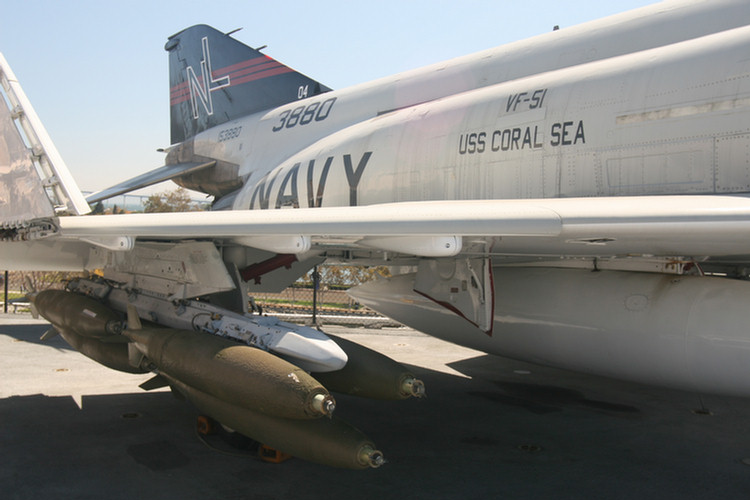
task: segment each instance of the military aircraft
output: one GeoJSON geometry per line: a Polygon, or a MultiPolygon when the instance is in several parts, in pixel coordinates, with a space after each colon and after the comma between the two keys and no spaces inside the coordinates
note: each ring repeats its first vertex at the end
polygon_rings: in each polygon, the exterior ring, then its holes
{"type": "Polygon", "coordinates": [[[384,399],[423,395],[425,386],[398,363],[350,342],[248,311],[247,294],[282,289],[320,262],[391,266],[411,272],[364,284],[351,292],[360,302],[414,328],[455,343],[520,360],[692,391],[750,396],[750,199],[750,4],[744,0],[716,0],[661,3],[342,90],[333,90],[210,26],[193,26],[169,37],[171,141],[164,166],[84,199],[6,62],[0,58],[6,106],[0,106],[0,205],[2,266],[9,269],[99,270],[98,276],[72,281],[65,290],[32,293],[35,308],[69,343],[88,356],[117,370],[156,373],[146,388],[168,385],[218,421],[269,445],[307,459],[341,467],[362,468],[381,465],[384,457],[362,433],[331,415],[336,403],[327,390],[384,399]],[[211,212],[88,216],[89,203],[165,180],[215,196],[211,212]]]}

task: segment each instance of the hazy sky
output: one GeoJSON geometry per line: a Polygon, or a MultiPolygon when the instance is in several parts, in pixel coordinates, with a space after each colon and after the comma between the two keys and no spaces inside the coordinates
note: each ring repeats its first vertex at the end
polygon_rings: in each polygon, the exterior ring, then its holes
{"type": "MultiPolygon", "coordinates": [[[[130,0],[123,2],[30,0],[6,2],[0,21],[0,47],[82,190],[95,191],[163,164],[163,155],[155,150],[169,145],[169,122],[168,57],[163,47],[169,35],[195,24],[209,24],[222,31],[244,28],[234,37],[251,46],[269,45],[263,52],[330,87],[336,89],[550,31],[555,24],[564,27],[654,3],[650,0],[580,0],[472,1],[382,0],[375,2],[329,0],[324,2],[229,0],[212,1],[130,0]]],[[[159,190],[172,189],[172,183],[160,186],[159,190]]]]}

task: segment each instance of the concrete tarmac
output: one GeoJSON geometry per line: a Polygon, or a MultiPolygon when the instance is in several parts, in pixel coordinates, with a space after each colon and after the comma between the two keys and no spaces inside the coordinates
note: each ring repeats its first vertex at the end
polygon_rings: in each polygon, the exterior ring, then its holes
{"type": "Polygon", "coordinates": [[[38,340],[49,326],[27,315],[0,315],[0,497],[4,499],[60,498],[69,499],[383,499],[526,498],[689,499],[750,499],[750,400],[685,393],[531,365],[454,346],[408,329],[365,330],[330,327],[329,331],[383,352],[411,367],[427,384],[428,399],[393,402],[372,401],[337,395],[337,414],[368,434],[385,454],[388,463],[378,470],[352,471],[335,469],[294,459],[278,465],[262,462],[250,451],[232,448],[218,436],[201,440],[194,429],[198,411],[166,390],[143,392],[137,385],[151,377],[119,373],[100,366],[71,349],[59,336],[44,343],[38,340]]]}

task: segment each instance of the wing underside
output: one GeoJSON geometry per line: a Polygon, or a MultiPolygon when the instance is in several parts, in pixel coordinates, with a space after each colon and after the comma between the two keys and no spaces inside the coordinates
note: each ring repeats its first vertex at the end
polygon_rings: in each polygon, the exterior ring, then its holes
{"type": "MultiPolygon", "coordinates": [[[[399,203],[358,207],[305,209],[62,217],[57,219],[59,231],[53,238],[39,243],[55,253],[60,247],[81,248],[81,243],[115,252],[130,250],[140,241],[208,240],[277,253],[292,254],[349,252],[354,255],[393,259],[401,257],[453,257],[457,255],[505,257],[634,257],[645,256],[682,257],[700,259],[750,255],[750,199],[737,196],[660,196],[644,197],[520,200],[454,201],[399,203]]],[[[6,262],[11,268],[30,251],[3,251],[12,258],[6,262]]]]}
{"type": "Polygon", "coordinates": [[[453,201],[401,203],[354,207],[283,210],[209,212],[186,214],[137,214],[118,216],[91,216],[60,219],[60,237],[65,238],[100,237],[130,237],[136,239],[206,239],[237,240],[247,245],[270,250],[286,250],[291,238],[309,239],[312,248],[376,249],[418,256],[447,256],[476,252],[495,255],[541,255],[564,256],[593,255],[649,255],[706,257],[750,254],[750,199],[738,196],[659,196],[641,197],[525,200],[453,201]],[[476,242],[482,242],[485,248],[478,249],[476,242]]]}

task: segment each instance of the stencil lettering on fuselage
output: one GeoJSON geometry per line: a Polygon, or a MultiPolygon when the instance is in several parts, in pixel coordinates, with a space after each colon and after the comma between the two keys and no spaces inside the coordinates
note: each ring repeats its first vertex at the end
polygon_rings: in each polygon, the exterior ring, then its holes
{"type": "MultiPolygon", "coordinates": [[[[326,185],[333,164],[337,167],[333,171],[335,175],[345,175],[348,187],[349,206],[358,206],[358,188],[364,172],[372,155],[372,151],[366,151],[357,162],[351,154],[344,154],[340,156],[330,156],[321,162],[315,159],[309,160],[306,173],[307,207],[312,208],[321,207],[324,202],[326,191],[326,185]]],[[[268,173],[255,185],[248,209],[268,209],[273,198],[272,193],[276,192],[274,208],[281,208],[285,207],[300,208],[300,191],[298,186],[299,170],[303,162],[296,162],[290,167],[280,168],[268,173]],[[280,177],[280,182],[275,184],[280,177]]]]}
{"type": "Polygon", "coordinates": [[[469,155],[487,153],[497,153],[524,150],[542,150],[545,146],[554,147],[571,146],[586,143],[584,120],[576,120],[557,122],[550,124],[532,122],[538,120],[529,120],[530,113],[540,111],[544,107],[548,89],[544,88],[510,94],[498,113],[506,124],[508,116],[514,116],[521,122],[531,123],[527,125],[498,127],[491,129],[468,131],[460,134],[458,144],[458,154],[463,155],[469,155]]]}

